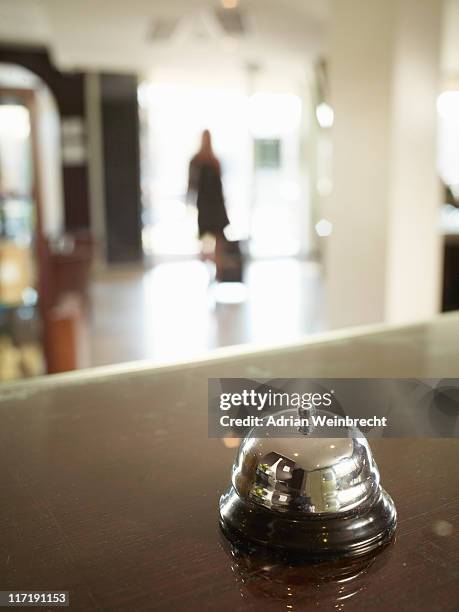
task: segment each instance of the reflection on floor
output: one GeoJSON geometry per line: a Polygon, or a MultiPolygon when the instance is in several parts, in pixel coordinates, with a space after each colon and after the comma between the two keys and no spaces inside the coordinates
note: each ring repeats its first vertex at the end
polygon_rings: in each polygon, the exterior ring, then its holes
{"type": "Polygon", "coordinates": [[[108,273],[95,279],[91,292],[91,366],[143,359],[158,361],[179,360],[203,355],[215,347],[240,344],[270,345],[296,340],[304,335],[324,329],[322,314],[323,290],[319,264],[293,259],[253,261],[246,266],[245,284],[218,284],[212,281],[213,271],[210,264],[195,260],[158,264],[151,269],[108,273]]]}

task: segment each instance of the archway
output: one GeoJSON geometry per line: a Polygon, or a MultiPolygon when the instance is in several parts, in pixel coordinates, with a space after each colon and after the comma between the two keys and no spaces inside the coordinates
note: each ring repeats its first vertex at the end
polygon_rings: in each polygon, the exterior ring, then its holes
{"type": "Polygon", "coordinates": [[[1,269],[0,290],[1,328],[3,363],[7,364],[6,371],[2,371],[1,378],[5,379],[44,373],[47,353],[46,324],[42,335],[41,330],[51,296],[49,285],[47,239],[60,233],[63,225],[62,168],[60,156],[60,120],[56,102],[50,89],[39,77],[23,67],[1,63],[0,68],[0,259],[1,269]]]}

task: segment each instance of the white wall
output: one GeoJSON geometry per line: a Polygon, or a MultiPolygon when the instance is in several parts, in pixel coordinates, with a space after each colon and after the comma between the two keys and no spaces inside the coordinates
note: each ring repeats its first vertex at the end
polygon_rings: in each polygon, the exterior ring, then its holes
{"type": "Polygon", "coordinates": [[[386,209],[390,118],[388,109],[390,105],[390,82],[392,62],[390,51],[392,43],[392,17],[385,2],[373,1],[349,0],[344,3],[337,0],[334,6],[330,61],[331,99],[336,114],[332,132],[333,150],[333,191],[327,217],[333,222],[333,231],[328,241],[326,256],[326,282],[329,322],[332,328],[384,320],[384,288],[387,220],[386,209]]]}
{"type": "Polygon", "coordinates": [[[54,98],[47,87],[41,86],[36,92],[37,116],[37,144],[39,160],[39,165],[42,206],[42,220],[44,235],[49,236],[57,236],[63,229],[63,195],[61,150],[60,119],[54,98]]]}
{"type": "Polygon", "coordinates": [[[440,297],[441,265],[441,245],[439,228],[440,183],[437,168],[436,131],[437,127],[436,101],[439,85],[439,58],[441,23],[440,3],[433,0],[404,0],[397,3],[397,16],[391,109],[391,136],[388,203],[388,249],[386,263],[386,280],[385,319],[390,322],[400,322],[430,317],[438,310],[440,297]]]}
{"type": "Polygon", "coordinates": [[[435,162],[436,82],[438,75],[438,47],[440,32],[440,4],[435,0],[346,0],[335,0],[331,36],[331,92],[335,115],[333,131],[333,192],[328,205],[328,216],[333,224],[333,231],[328,241],[326,256],[326,283],[328,318],[331,328],[384,321],[408,321],[431,316],[438,310],[440,259],[436,219],[439,203],[435,162]]]}

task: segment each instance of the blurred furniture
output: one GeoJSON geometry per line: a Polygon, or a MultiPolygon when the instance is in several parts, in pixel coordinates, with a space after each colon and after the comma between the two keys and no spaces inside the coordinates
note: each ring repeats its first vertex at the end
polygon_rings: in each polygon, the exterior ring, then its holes
{"type": "Polygon", "coordinates": [[[92,238],[88,230],[63,235],[58,239],[47,243],[48,260],[47,271],[48,277],[49,299],[44,317],[47,334],[47,357],[48,373],[54,373],[63,372],[80,368],[88,365],[86,345],[86,316],[88,312],[90,272],[93,250],[92,238]]]}
{"type": "Polygon", "coordinates": [[[332,334],[289,347],[216,357],[205,361],[159,368],[118,366],[0,387],[0,463],[2,467],[2,507],[0,527],[3,590],[44,589],[70,591],[70,610],[126,610],[223,611],[336,610],[386,612],[456,611],[459,599],[458,560],[459,473],[457,467],[458,439],[375,439],[371,445],[386,488],[396,503],[399,519],[395,542],[379,555],[350,565],[337,561],[329,567],[291,567],[282,563],[260,563],[237,547],[229,547],[218,531],[218,499],[227,482],[238,442],[233,439],[211,439],[207,432],[208,377],[419,377],[457,377],[459,359],[459,315],[450,313],[425,324],[332,334]]]}
{"type": "Polygon", "coordinates": [[[48,357],[48,374],[76,370],[88,364],[86,345],[87,345],[87,329],[84,311],[81,300],[77,294],[68,293],[60,298],[58,305],[52,308],[48,315],[48,340],[51,346],[48,357]]]}
{"type": "Polygon", "coordinates": [[[33,283],[33,279],[31,267],[32,254],[30,247],[20,245],[11,240],[4,239],[0,238],[0,304],[10,305],[21,304],[23,300],[23,294],[33,283]]]}
{"type": "Polygon", "coordinates": [[[45,364],[41,341],[41,328],[36,305],[23,303],[15,306],[0,306],[0,382],[41,375],[45,373],[45,364]]]}
{"type": "Polygon", "coordinates": [[[48,247],[50,255],[50,270],[54,304],[59,303],[63,296],[68,293],[77,294],[82,298],[83,302],[87,302],[90,278],[90,272],[93,253],[93,243],[89,230],[83,230],[78,232],[67,233],[57,239],[48,243],[48,247]]]}

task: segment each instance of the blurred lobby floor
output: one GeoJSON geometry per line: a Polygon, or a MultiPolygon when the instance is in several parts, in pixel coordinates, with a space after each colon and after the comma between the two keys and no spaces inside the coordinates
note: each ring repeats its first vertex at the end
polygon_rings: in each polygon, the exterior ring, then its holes
{"type": "Polygon", "coordinates": [[[325,327],[322,315],[323,286],[319,264],[295,259],[259,260],[248,263],[245,270],[245,284],[221,283],[210,282],[213,274],[212,264],[193,259],[176,262],[160,263],[149,269],[110,271],[97,276],[91,286],[90,365],[95,366],[142,359],[148,359],[157,362],[185,359],[204,355],[211,349],[223,346],[251,343],[258,345],[269,345],[296,340],[305,334],[320,331],[325,327]]]}

